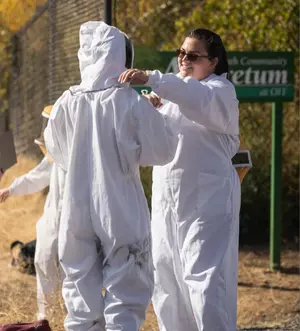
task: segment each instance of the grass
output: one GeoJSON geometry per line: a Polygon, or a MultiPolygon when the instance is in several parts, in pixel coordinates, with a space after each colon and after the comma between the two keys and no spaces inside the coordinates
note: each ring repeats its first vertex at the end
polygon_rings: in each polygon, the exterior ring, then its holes
{"type": "MultiPolygon", "coordinates": [[[[300,286],[299,267],[299,253],[294,250],[285,249],[282,254],[282,272],[272,273],[268,267],[268,251],[264,248],[245,248],[240,251],[239,276],[238,321],[238,327],[271,327],[281,325],[294,318],[300,311],[300,303],[299,290],[300,286]]],[[[18,240],[25,242],[35,239],[35,225],[42,213],[46,193],[39,193],[22,197],[10,197],[5,204],[0,205],[0,319],[0,323],[7,323],[21,321],[36,321],[36,298],[35,277],[26,275],[19,272],[14,268],[9,267],[10,254],[9,249],[11,241],[18,240]]],[[[25,173],[36,165],[36,160],[20,157],[17,165],[7,171],[1,183],[1,187],[6,187],[18,176],[25,173]]],[[[63,320],[65,315],[61,298],[58,294],[54,308],[55,313],[50,322],[53,331],[63,331],[63,320]]],[[[158,331],[155,315],[151,306],[148,311],[146,320],[140,331],[158,331]]]]}

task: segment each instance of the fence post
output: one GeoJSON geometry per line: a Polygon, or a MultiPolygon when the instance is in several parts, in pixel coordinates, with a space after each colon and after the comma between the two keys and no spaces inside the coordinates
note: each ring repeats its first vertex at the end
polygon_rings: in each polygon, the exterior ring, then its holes
{"type": "Polygon", "coordinates": [[[105,23],[109,24],[107,25],[112,25],[112,1],[110,0],[104,0],[104,19],[105,23]]]}

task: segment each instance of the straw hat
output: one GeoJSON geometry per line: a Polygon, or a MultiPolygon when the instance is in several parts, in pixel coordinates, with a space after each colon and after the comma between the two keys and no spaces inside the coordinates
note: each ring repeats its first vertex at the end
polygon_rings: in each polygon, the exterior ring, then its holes
{"type": "MultiPolygon", "coordinates": [[[[44,108],[41,115],[42,115],[42,121],[41,136],[34,140],[34,141],[40,148],[43,154],[46,155],[47,153],[47,151],[45,146],[44,135],[44,131],[47,125],[49,117],[50,117],[51,111],[53,107],[53,105],[49,105],[45,107],[44,108]]],[[[50,162],[50,159],[49,160],[50,162]]]]}
{"type": "Polygon", "coordinates": [[[53,107],[53,105],[49,105],[45,107],[44,108],[42,112],[42,116],[46,117],[44,118],[49,118],[51,113],[51,111],[53,107]]]}

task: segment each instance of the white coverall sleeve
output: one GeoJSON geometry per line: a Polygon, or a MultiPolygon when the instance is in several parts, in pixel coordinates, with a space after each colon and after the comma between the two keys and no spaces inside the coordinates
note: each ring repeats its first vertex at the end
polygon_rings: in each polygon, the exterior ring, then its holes
{"type": "Polygon", "coordinates": [[[56,103],[53,108],[46,128],[44,132],[44,137],[47,150],[48,153],[52,158],[56,164],[64,170],[67,171],[68,157],[68,140],[65,120],[65,116],[63,108],[60,102],[62,100],[62,96],[56,103]]]}
{"type": "Polygon", "coordinates": [[[27,173],[15,179],[13,183],[9,186],[10,195],[14,196],[18,196],[40,192],[50,184],[50,178],[52,167],[52,165],[45,156],[42,161],[34,168],[27,173]]]}
{"type": "Polygon", "coordinates": [[[147,83],[157,95],[178,105],[180,111],[185,117],[218,133],[237,134],[237,132],[230,132],[227,129],[233,118],[237,116],[238,108],[238,102],[235,90],[232,84],[227,84],[219,80],[199,81],[191,77],[181,78],[173,74],[162,74],[160,71],[156,70],[149,75],[149,79],[147,83]]]}
{"type": "Polygon", "coordinates": [[[143,97],[139,97],[138,101],[134,106],[134,112],[137,125],[137,138],[139,146],[139,154],[138,161],[141,166],[164,165],[172,161],[175,155],[178,142],[178,134],[172,130],[170,119],[166,116],[163,115],[158,111],[143,97]]]}

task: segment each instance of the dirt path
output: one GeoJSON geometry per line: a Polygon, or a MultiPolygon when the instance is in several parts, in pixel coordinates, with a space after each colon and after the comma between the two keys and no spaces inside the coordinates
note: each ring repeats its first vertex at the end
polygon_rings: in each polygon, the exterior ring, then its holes
{"type": "MultiPolygon", "coordinates": [[[[285,330],[300,330],[299,316],[300,312],[300,299],[299,252],[285,249],[282,254],[282,273],[272,273],[268,268],[268,250],[263,248],[252,248],[240,250],[239,264],[238,321],[238,327],[244,330],[285,330]]],[[[35,277],[20,274],[17,270],[8,266],[10,258],[9,253],[9,246],[12,241],[18,239],[25,242],[34,239],[35,224],[42,212],[45,195],[36,194],[31,196],[19,198],[13,198],[0,207],[0,324],[19,321],[35,321],[36,307],[36,300],[35,277]]],[[[34,166],[34,162],[24,159],[20,159],[17,166],[8,171],[0,185],[7,185],[12,182],[13,178],[27,171],[34,166]]],[[[54,308],[55,316],[51,321],[52,331],[63,331],[64,312],[62,308],[62,301],[58,297],[57,304],[54,308]]],[[[140,331],[158,331],[155,315],[150,307],[144,324],[140,331]]]]}
{"type": "MultiPolygon", "coordinates": [[[[299,253],[291,251],[286,251],[282,254],[283,258],[284,273],[272,273],[267,269],[268,261],[268,257],[266,252],[258,251],[254,252],[242,251],[240,257],[239,291],[238,308],[238,327],[245,331],[256,330],[282,330],[286,331],[291,330],[300,330],[300,321],[299,317],[300,309],[300,300],[299,293],[300,279],[297,268],[292,266],[299,260],[299,253]]],[[[9,254],[1,251],[0,268],[1,272],[0,277],[0,323],[4,323],[20,321],[35,321],[36,303],[35,298],[36,294],[35,285],[35,277],[20,274],[17,270],[8,266],[9,254]]],[[[61,300],[58,299],[55,309],[55,317],[51,321],[51,325],[54,331],[63,331],[62,322],[63,324],[64,313],[61,307],[61,300]]],[[[158,331],[156,319],[151,306],[144,324],[140,331],[158,331]]]]}

